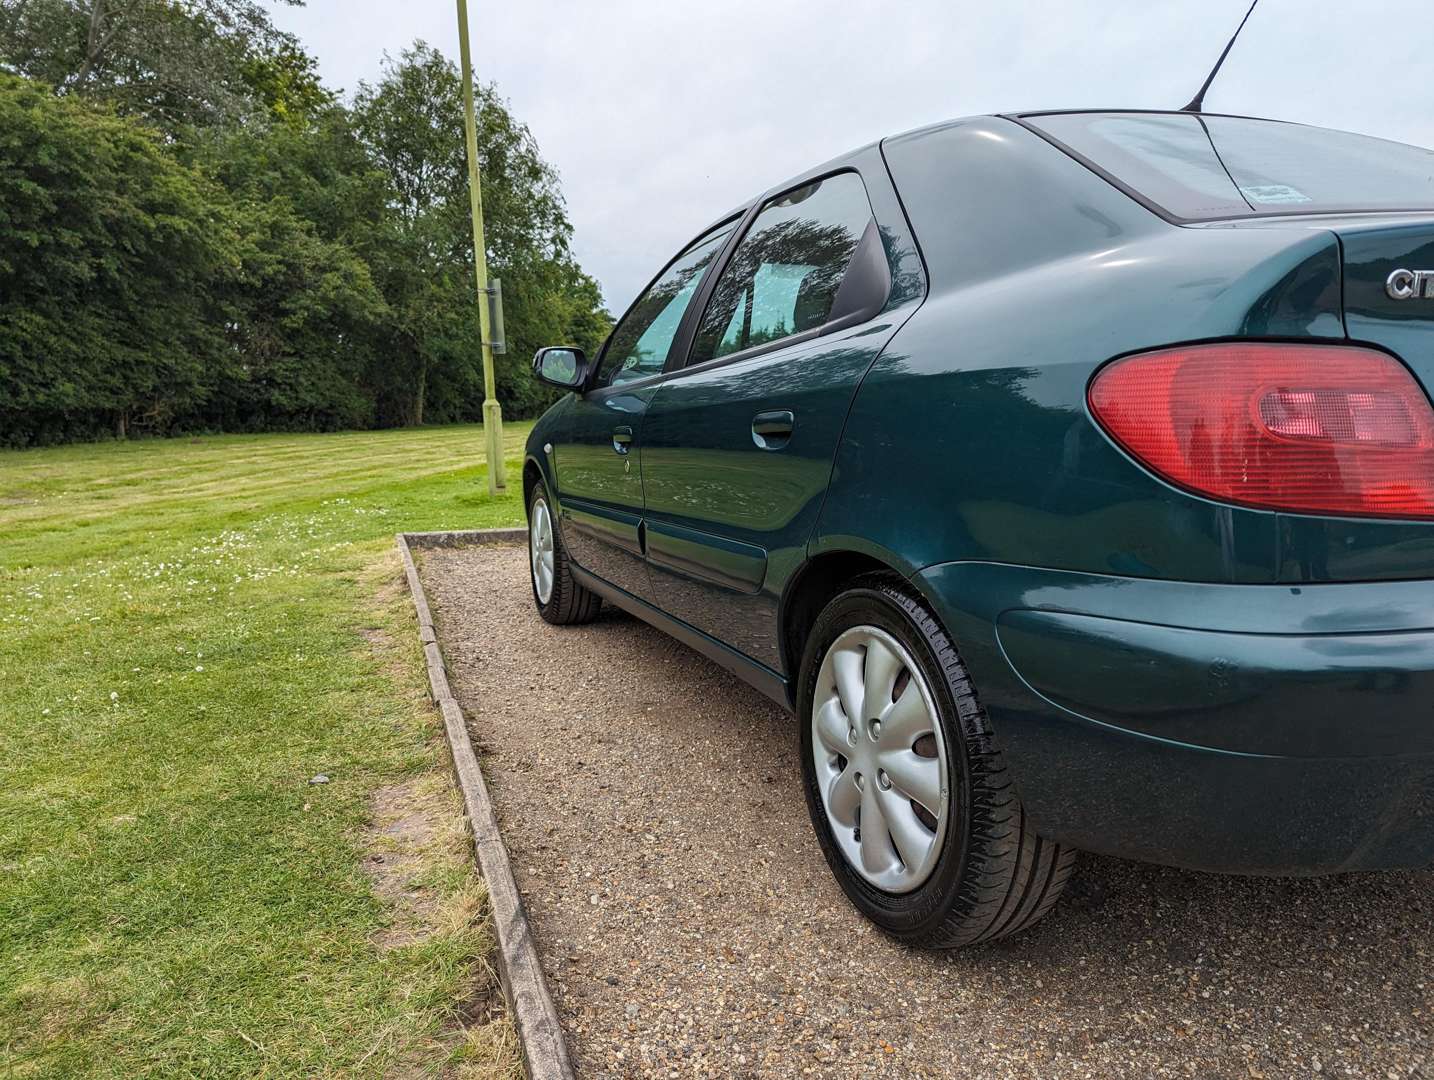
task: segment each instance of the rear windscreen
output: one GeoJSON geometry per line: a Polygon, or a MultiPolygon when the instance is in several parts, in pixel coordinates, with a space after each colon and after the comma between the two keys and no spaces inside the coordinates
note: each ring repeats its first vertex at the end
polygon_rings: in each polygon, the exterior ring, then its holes
{"type": "Polygon", "coordinates": [[[1274,121],[1188,114],[1072,113],[1026,117],[1025,121],[1174,218],[1197,220],[1273,214],[1398,210],[1434,211],[1434,151],[1356,134],[1274,121]]]}

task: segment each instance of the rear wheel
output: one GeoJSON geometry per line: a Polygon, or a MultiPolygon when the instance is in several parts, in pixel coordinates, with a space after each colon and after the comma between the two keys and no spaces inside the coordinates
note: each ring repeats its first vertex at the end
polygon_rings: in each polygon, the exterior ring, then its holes
{"type": "Polygon", "coordinates": [[[531,579],[534,598],[542,618],[553,625],[570,625],[591,621],[601,610],[601,597],[580,585],[573,577],[571,564],[555,523],[545,488],[540,480],[531,494],[528,508],[529,528],[528,533],[531,579]]]}
{"type": "Polygon", "coordinates": [[[1074,868],[1075,852],[1040,837],[1027,820],[961,659],[939,623],[918,598],[893,581],[871,577],[835,598],[820,614],[808,639],[798,695],[806,799],[824,855],[847,896],[872,921],[902,942],[923,947],[949,948],[998,939],[1035,923],[1054,905],[1074,868]]]}

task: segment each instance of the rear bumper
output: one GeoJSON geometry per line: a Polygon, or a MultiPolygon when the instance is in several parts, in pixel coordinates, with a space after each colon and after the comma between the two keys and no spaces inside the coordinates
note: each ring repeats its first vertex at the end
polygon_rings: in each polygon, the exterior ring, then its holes
{"type": "Polygon", "coordinates": [[[1088,850],[1192,868],[1249,873],[1309,874],[1358,869],[1429,866],[1434,860],[1434,582],[1388,582],[1292,587],[1161,582],[968,562],[929,567],[916,578],[962,650],[1028,810],[1044,835],[1088,850]]]}

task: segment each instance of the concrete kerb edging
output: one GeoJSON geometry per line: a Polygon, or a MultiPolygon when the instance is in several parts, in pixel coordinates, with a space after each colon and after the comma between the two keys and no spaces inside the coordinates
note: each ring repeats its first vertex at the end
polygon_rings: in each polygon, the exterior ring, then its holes
{"type": "Polygon", "coordinates": [[[527,529],[517,527],[479,530],[463,530],[404,533],[399,536],[413,548],[447,548],[477,545],[526,541],[527,529]]]}
{"type": "Polygon", "coordinates": [[[424,646],[432,698],[441,711],[456,778],[472,833],[478,864],[487,884],[497,940],[498,971],[531,1080],[572,1080],[575,1076],[552,997],[538,959],[537,950],[492,803],[460,706],[451,690],[430,609],[412,555],[412,548],[456,547],[477,544],[509,543],[527,538],[523,528],[399,534],[396,539],[418,618],[420,638],[424,646]]]}

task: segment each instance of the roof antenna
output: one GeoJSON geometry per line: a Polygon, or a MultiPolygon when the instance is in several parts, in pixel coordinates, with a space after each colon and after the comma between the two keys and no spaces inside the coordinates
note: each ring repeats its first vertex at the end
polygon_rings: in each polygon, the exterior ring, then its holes
{"type": "Polygon", "coordinates": [[[1202,110],[1204,97],[1218,74],[1225,60],[1259,1],[1253,0],[1244,18],[1221,54],[1214,67],[1197,94],[1181,111],[1199,114],[1202,110]]]}

